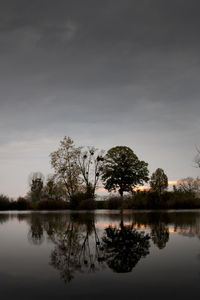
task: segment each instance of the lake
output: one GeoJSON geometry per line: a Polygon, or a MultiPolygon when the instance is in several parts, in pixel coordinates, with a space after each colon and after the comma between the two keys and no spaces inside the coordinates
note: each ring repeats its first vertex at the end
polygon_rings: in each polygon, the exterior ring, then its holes
{"type": "Polygon", "coordinates": [[[182,211],[137,211],[125,210],[121,215],[119,211],[97,210],[93,212],[72,212],[68,211],[46,212],[0,212],[0,288],[2,300],[13,299],[110,299],[124,299],[127,295],[132,299],[194,299],[199,298],[200,292],[200,210],[182,211]]]}

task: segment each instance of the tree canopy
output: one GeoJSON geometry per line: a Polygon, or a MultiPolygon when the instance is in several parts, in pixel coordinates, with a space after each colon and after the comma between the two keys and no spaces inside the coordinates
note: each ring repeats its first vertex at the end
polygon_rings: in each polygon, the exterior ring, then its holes
{"type": "Polygon", "coordinates": [[[168,178],[166,174],[165,174],[163,169],[159,168],[152,174],[150,181],[150,185],[153,190],[159,193],[159,196],[166,188],[167,190],[168,184],[168,178]]]}
{"type": "Polygon", "coordinates": [[[79,151],[79,149],[75,147],[73,140],[69,137],[64,137],[64,139],[60,142],[60,146],[57,151],[55,151],[50,154],[51,160],[51,165],[53,169],[54,167],[56,177],[63,182],[65,186],[67,194],[71,198],[73,195],[79,188],[82,182],[80,176],[81,172],[77,162],[79,151]]]}
{"type": "Polygon", "coordinates": [[[118,190],[121,196],[123,196],[123,193],[133,191],[133,188],[137,185],[141,185],[149,180],[148,176],[149,172],[147,166],[148,168],[148,163],[139,160],[133,150],[126,146],[116,146],[109,150],[104,158],[104,166],[102,179],[104,183],[104,187],[109,191],[118,190]]]}

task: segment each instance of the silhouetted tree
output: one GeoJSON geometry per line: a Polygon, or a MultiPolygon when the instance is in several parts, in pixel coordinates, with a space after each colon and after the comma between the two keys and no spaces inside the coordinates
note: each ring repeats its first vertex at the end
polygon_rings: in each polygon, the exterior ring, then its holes
{"type": "Polygon", "coordinates": [[[87,149],[81,148],[79,154],[78,158],[78,162],[82,176],[86,186],[85,190],[87,195],[88,200],[89,198],[93,199],[95,194],[95,191],[101,175],[102,171],[102,167],[104,159],[103,158],[103,151],[97,151],[99,150],[93,147],[88,147],[87,149]]]}
{"type": "Polygon", "coordinates": [[[65,200],[66,198],[66,190],[64,184],[61,180],[57,179],[55,175],[48,175],[45,186],[43,188],[43,196],[45,199],[60,200],[65,200]]]}
{"type": "Polygon", "coordinates": [[[104,165],[103,174],[102,178],[104,183],[105,188],[109,191],[118,190],[120,195],[123,196],[123,193],[127,191],[128,192],[133,191],[133,189],[137,184],[141,185],[149,180],[148,175],[149,172],[147,168],[148,164],[144,161],[140,161],[138,158],[130,148],[125,146],[118,146],[110,149],[107,153],[104,159],[104,165]]]}
{"type": "Polygon", "coordinates": [[[197,153],[194,159],[195,166],[198,168],[200,168],[200,149],[196,147],[197,153]]]}
{"type": "Polygon", "coordinates": [[[40,172],[34,172],[29,175],[29,183],[31,190],[31,200],[35,202],[41,200],[42,191],[44,182],[44,175],[40,172]]]}
{"type": "Polygon", "coordinates": [[[163,191],[167,189],[168,185],[168,178],[166,174],[165,174],[163,169],[159,168],[152,174],[150,181],[150,185],[152,189],[152,190],[156,191],[159,195],[160,196],[163,191]]]}
{"type": "Polygon", "coordinates": [[[70,137],[65,136],[63,140],[61,141],[60,142],[60,146],[57,151],[53,152],[50,154],[51,160],[51,165],[54,169],[56,177],[64,183],[66,190],[66,192],[70,198],[74,195],[75,192],[77,192],[82,182],[80,176],[81,172],[80,168],[78,164],[78,156],[80,151],[79,148],[76,148],[73,141],[70,137]]]}
{"type": "Polygon", "coordinates": [[[200,179],[199,177],[195,178],[195,179],[191,177],[186,177],[188,178],[184,178],[178,181],[177,180],[177,184],[175,188],[176,191],[186,192],[193,193],[198,196],[200,195],[200,179]]]}

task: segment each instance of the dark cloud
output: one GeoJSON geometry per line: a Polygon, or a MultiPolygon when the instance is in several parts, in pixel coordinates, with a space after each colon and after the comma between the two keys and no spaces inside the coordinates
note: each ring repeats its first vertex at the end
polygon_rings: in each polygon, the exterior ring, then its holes
{"type": "MultiPolygon", "coordinates": [[[[0,148],[15,142],[28,142],[39,140],[42,148],[42,139],[49,138],[57,141],[65,135],[70,135],[80,143],[90,143],[106,148],[118,144],[127,144],[149,161],[152,170],[157,167],[167,167],[170,177],[176,178],[193,174],[192,162],[194,145],[199,141],[199,103],[200,43],[199,35],[200,21],[199,14],[200,2],[193,0],[122,0],[83,0],[60,1],[46,0],[41,1],[19,0],[0,1],[0,128],[0,148]]],[[[51,150],[45,147],[45,151],[51,150]]]]}

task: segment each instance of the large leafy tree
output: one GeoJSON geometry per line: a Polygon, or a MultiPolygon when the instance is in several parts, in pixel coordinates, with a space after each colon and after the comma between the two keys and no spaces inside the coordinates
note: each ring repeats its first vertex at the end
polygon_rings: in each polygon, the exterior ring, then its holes
{"type": "Polygon", "coordinates": [[[110,149],[104,158],[104,166],[102,179],[104,183],[104,187],[109,191],[118,190],[120,195],[123,196],[123,193],[133,191],[134,187],[138,185],[142,185],[149,180],[148,176],[149,172],[147,167],[148,163],[139,160],[135,153],[129,147],[123,146],[117,146],[110,149]]]}
{"type": "Polygon", "coordinates": [[[150,181],[150,184],[151,188],[155,191],[156,191],[160,196],[162,192],[167,189],[168,185],[168,178],[166,174],[165,174],[163,169],[159,168],[152,174],[150,181]]]}

